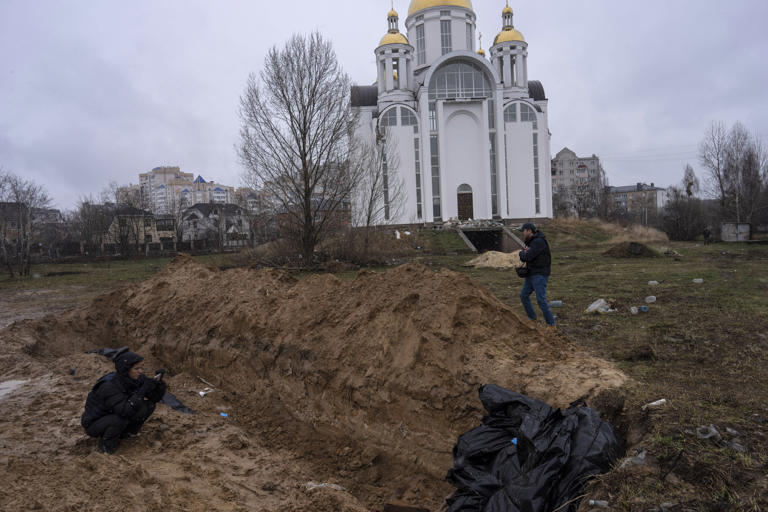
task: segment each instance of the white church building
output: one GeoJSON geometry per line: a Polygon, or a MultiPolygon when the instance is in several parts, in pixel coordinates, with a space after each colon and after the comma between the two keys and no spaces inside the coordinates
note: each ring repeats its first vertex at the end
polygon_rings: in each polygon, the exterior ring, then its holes
{"type": "Polygon", "coordinates": [[[527,78],[528,45],[521,32],[513,27],[513,10],[507,5],[502,12],[502,26],[487,55],[482,48],[476,50],[476,16],[470,0],[411,0],[405,24],[406,34],[399,32],[399,14],[393,8],[388,15],[388,30],[376,48],[377,80],[374,86],[355,86],[352,90],[352,105],[359,115],[358,136],[370,142],[380,140],[382,132],[394,140],[392,146],[398,154],[396,172],[402,183],[403,192],[398,209],[387,209],[386,224],[410,224],[440,222],[452,219],[532,219],[552,217],[550,142],[546,97],[541,83],[527,78]],[[399,212],[396,218],[389,211],[399,212]]]}

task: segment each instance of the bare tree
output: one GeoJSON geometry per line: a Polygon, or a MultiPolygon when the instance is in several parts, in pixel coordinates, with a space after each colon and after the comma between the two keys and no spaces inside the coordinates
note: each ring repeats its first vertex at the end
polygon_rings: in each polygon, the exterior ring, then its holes
{"type": "Polygon", "coordinates": [[[768,158],[765,147],[758,137],[751,134],[742,124],[737,122],[730,130],[726,132],[724,124],[715,122],[708,131],[700,146],[700,159],[707,169],[710,194],[719,200],[721,220],[732,220],[749,223],[759,219],[768,209],[767,199],[765,191],[768,186],[767,174],[768,158]]]}
{"type": "Polygon", "coordinates": [[[399,172],[399,157],[395,140],[386,129],[381,129],[376,143],[360,142],[356,145],[356,152],[351,165],[357,167],[356,173],[359,177],[355,191],[354,225],[363,227],[365,231],[363,249],[364,256],[367,255],[370,238],[370,231],[372,227],[387,221],[399,218],[402,214],[405,201],[405,188],[403,180],[399,172]]]}
{"type": "Polygon", "coordinates": [[[11,277],[14,277],[12,262],[14,258],[18,266],[18,275],[29,276],[31,272],[31,248],[33,243],[35,226],[33,223],[35,210],[45,208],[49,205],[50,200],[42,186],[38,185],[31,181],[0,170],[0,201],[3,205],[2,217],[3,224],[0,228],[3,238],[2,243],[3,247],[2,252],[5,264],[11,277]],[[9,254],[8,249],[13,250],[13,254],[9,254]],[[13,239],[10,238],[11,234],[13,228],[13,239]]]}
{"type": "Polygon", "coordinates": [[[331,44],[317,32],[307,37],[295,34],[281,50],[274,46],[268,53],[263,70],[258,77],[251,73],[240,103],[240,115],[242,123],[239,155],[245,167],[244,180],[252,189],[265,189],[276,199],[285,218],[282,227],[299,246],[307,265],[313,260],[314,249],[347,204],[357,179],[349,162],[352,149],[351,134],[356,121],[350,108],[350,79],[341,69],[331,44]]]}
{"type": "Polygon", "coordinates": [[[694,197],[699,193],[700,189],[700,184],[699,180],[690,164],[686,164],[684,172],[683,182],[682,180],[683,189],[688,197],[694,197]]]}
{"type": "Polygon", "coordinates": [[[707,185],[709,194],[713,197],[717,197],[721,203],[721,207],[724,207],[724,203],[726,196],[726,182],[723,174],[723,170],[725,162],[728,134],[724,123],[720,121],[714,121],[707,130],[703,139],[699,145],[699,158],[701,163],[707,171],[707,185]]]}

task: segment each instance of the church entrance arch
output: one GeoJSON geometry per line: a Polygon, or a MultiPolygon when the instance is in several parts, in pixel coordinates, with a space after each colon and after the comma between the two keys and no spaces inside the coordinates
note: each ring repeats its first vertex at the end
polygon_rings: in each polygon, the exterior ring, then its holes
{"type": "Polygon", "coordinates": [[[458,216],[459,220],[462,221],[474,218],[473,205],[473,192],[471,186],[467,184],[463,184],[458,187],[457,192],[458,216]]]}

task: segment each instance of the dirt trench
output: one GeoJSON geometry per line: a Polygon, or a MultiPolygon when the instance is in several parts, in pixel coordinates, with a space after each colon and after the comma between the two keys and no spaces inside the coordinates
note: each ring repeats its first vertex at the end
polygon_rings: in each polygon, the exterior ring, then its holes
{"type": "MultiPolygon", "coordinates": [[[[109,361],[84,351],[105,346],[129,346],[170,371],[171,388],[202,413],[184,417],[165,408],[147,424],[145,437],[125,449],[127,453],[159,462],[158,449],[163,456],[166,478],[142,477],[139,460],[128,464],[138,473],[127,480],[140,488],[156,486],[163,497],[158,506],[186,504],[184,490],[192,497],[185,509],[204,503],[254,510],[287,510],[292,506],[323,510],[322,500],[330,502],[328,510],[376,510],[386,501],[437,508],[451,490],[443,480],[457,436],[477,424],[482,414],[476,389],[490,381],[561,407],[582,396],[593,397],[621,386],[627,378],[608,363],[584,353],[557,334],[522,318],[467,276],[445,270],[435,273],[421,265],[405,265],[380,274],[361,271],[352,282],[324,274],[299,280],[282,271],[234,269],[223,272],[181,256],[149,280],[97,298],[90,306],[72,313],[16,323],[0,334],[0,376],[28,376],[54,404],[60,395],[48,392],[51,382],[67,391],[63,417],[44,409],[47,401],[17,393],[17,399],[43,418],[37,427],[64,422],[67,427],[61,442],[71,446],[61,457],[61,464],[94,464],[95,472],[79,471],[86,497],[92,494],[86,482],[108,472],[112,460],[91,452],[91,441],[78,430],[79,411],[90,383],[109,368],[109,361]],[[214,489],[200,493],[185,476],[195,473],[188,464],[204,468],[198,479],[214,489]],[[201,385],[196,375],[212,383],[218,391],[204,398],[188,393],[201,385]],[[346,491],[306,488],[309,480],[338,482],[346,491]],[[74,361],[81,366],[74,377],[60,374],[74,361]],[[205,447],[209,460],[194,450],[205,447]],[[217,416],[226,409],[230,421],[217,416]]],[[[29,475],[39,474],[46,449],[38,448],[41,459],[18,460],[25,436],[19,435],[0,450],[0,477],[6,478],[22,464],[30,464],[29,475]]],[[[25,419],[20,415],[2,420],[0,428],[13,433],[25,419]]],[[[55,481],[57,470],[49,468],[42,472],[55,481]]]]}

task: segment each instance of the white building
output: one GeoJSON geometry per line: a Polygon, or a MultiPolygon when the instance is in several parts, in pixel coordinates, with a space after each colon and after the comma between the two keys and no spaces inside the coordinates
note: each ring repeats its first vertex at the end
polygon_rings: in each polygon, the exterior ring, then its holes
{"type": "Polygon", "coordinates": [[[488,57],[482,49],[475,50],[476,17],[470,0],[412,0],[405,23],[407,36],[399,32],[399,15],[393,10],[388,13],[389,29],[376,49],[377,81],[374,86],[357,86],[352,89],[352,103],[360,115],[358,135],[365,140],[373,142],[383,129],[395,142],[399,164],[396,170],[405,185],[401,214],[384,222],[395,224],[440,222],[451,218],[508,219],[551,218],[552,214],[550,159],[550,137],[547,114],[547,100],[541,83],[529,80],[527,72],[528,45],[523,36],[513,25],[513,10],[507,5],[502,12],[502,29],[495,38],[488,57]]]}

